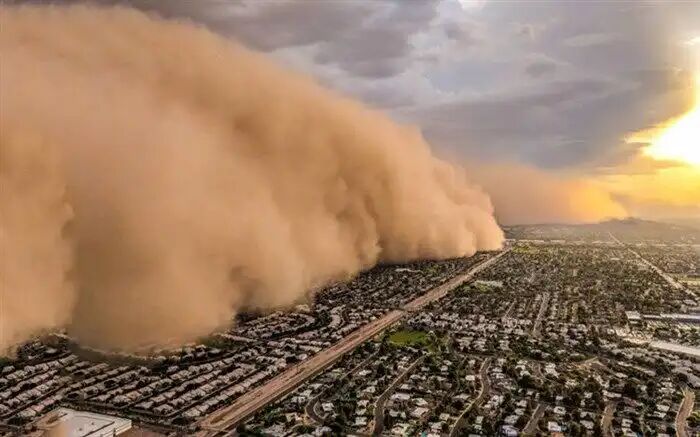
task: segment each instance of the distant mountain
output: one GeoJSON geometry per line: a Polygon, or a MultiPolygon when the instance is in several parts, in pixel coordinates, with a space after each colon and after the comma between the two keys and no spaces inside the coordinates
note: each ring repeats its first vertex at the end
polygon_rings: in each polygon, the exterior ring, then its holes
{"type": "Polygon", "coordinates": [[[594,241],[609,240],[611,235],[626,243],[641,243],[700,244],[700,224],[692,220],[680,223],[672,223],[635,218],[627,218],[625,219],[613,219],[598,223],[569,225],[565,224],[553,224],[510,226],[504,227],[506,234],[509,238],[524,239],[536,239],[553,240],[557,239],[594,241]]]}
{"type": "Polygon", "coordinates": [[[673,224],[683,226],[694,228],[700,230],[700,218],[688,218],[686,219],[674,219],[664,220],[664,222],[673,224]]]}
{"type": "Polygon", "coordinates": [[[696,220],[680,221],[655,221],[631,217],[630,218],[620,219],[612,219],[596,224],[599,226],[613,230],[618,229],[633,229],[651,231],[667,231],[671,230],[678,231],[687,231],[694,232],[698,230],[698,226],[700,226],[700,222],[696,222],[694,226],[692,223],[696,220]]]}

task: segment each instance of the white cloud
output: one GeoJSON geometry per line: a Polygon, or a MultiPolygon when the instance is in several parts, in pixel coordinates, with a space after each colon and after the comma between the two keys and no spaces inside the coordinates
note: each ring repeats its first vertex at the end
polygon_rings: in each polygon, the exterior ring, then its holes
{"type": "Polygon", "coordinates": [[[482,7],[485,3],[485,0],[457,0],[457,2],[461,7],[464,11],[472,10],[473,9],[482,7]]]}
{"type": "Polygon", "coordinates": [[[568,38],[563,41],[563,44],[568,47],[579,48],[597,46],[607,44],[617,39],[617,35],[609,33],[589,33],[585,34],[581,34],[568,38]]]}
{"type": "Polygon", "coordinates": [[[696,36],[696,37],[690,39],[686,41],[685,42],[686,45],[691,46],[700,46],[700,36],[696,36]]]}

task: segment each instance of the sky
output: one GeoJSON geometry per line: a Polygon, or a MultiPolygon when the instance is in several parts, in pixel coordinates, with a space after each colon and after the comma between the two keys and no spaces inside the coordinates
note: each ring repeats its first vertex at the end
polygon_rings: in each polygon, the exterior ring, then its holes
{"type": "Polygon", "coordinates": [[[641,1],[598,1],[380,0],[262,0],[240,1],[212,0],[106,0],[101,3],[122,3],[167,17],[193,21],[273,57],[281,63],[311,75],[325,85],[389,113],[396,120],[418,126],[437,153],[458,161],[512,165],[539,173],[553,181],[584,183],[608,194],[630,214],[656,218],[700,216],[700,164],[692,165],[663,155],[644,153],[665,128],[694,107],[696,77],[700,77],[700,1],[645,2],[641,1]]]}

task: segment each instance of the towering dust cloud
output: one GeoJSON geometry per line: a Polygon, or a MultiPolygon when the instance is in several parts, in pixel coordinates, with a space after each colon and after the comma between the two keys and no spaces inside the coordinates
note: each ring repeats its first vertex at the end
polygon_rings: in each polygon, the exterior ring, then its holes
{"type": "Polygon", "coordinates": [[[1,209],[0,213],[2,302],[0,349],[5,349],[44,329],[63,327],[85,344],[128,351],[148,345],[170,345],[194,339],[228,324],[235,313],[243,309],[282,307],[296,302],[314,287],[349,276],[376,263],[470,255],[478,249],[497,249],[503,240],[487,195],[469,184],[461,171],[433,157],[420,134],[352,101],[337,96],[239,46],[194,26],[156,19],[131,10],[78,7],[2,7],[0,17],[0,153],[1,209]]]}

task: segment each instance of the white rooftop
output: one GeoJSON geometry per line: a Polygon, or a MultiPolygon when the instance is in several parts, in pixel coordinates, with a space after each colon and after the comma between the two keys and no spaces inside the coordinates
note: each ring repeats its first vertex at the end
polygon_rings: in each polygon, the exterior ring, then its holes
{"type": "Polygon", "coordinates": [[[130,429],[132,425],[131,420],[108,415],[74,410],[66,408],[59,408],[52,413],[45,424],[52,432],[57,431],[63,437],[111,437],[122,433],[130,429]]]}

